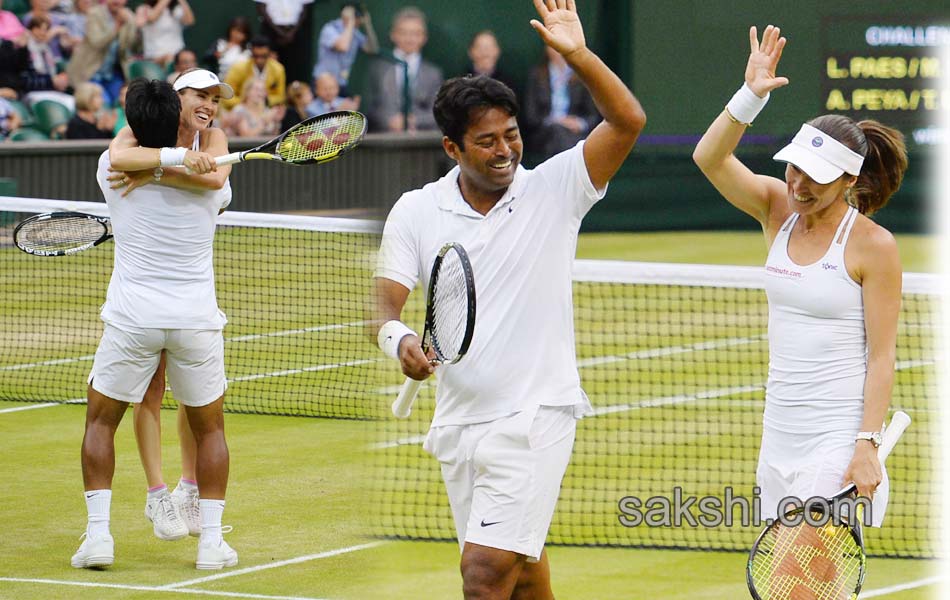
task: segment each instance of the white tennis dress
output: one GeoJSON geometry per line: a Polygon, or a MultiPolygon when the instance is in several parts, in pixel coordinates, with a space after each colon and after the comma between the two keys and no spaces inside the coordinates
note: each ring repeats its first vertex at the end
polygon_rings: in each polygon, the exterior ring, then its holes
{"type": "MultiPolygon", "coordinates": [[[[789,238],[799,216],[796,212],[786,220],[772,244],[766,264],[766,288],[769,304],[769,369],[757,481],[761,491],[762,517],[775,517],[778,504],[785,497],[794,496],[804,500],[814,496],[828,497],[841,489],[843,475],[852,457],[864,410],[864,387],[867,369],[867,350],[862,289],[849,275],[845,264],[844,251],[858,213],[852,206],[844,216],[826,253],[811,265],[797,265],[788,255],[789,238]]],[[[886,474],[874,497],[872,519],[875,525],[880,525],[887,504],[888,482],[886,474]]]]}

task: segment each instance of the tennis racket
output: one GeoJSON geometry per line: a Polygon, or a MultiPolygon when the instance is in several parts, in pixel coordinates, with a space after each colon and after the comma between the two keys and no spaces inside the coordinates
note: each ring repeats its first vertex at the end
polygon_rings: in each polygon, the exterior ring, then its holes
{"type": "MultiPolygon", "coordinates": [[[[787,513],[783,519],[773,521],[759,536],[752,548],[747,565],[747,584],[754,600],[856,600],[865,578],[866,558],[861,522],[863,515],[863,504],[858,503],[854,515],[835,514],[841,500],[855,497],[856,487],[851,483],[831,498],[819,503],[808,503],[787,513]],[[819,528],[805,522],[805,511],[809,512],[813,523],[824,522],[819,528]]],[[[905,412],[897,412],[886,429],[878,452],[879,460],[883,463],[909,424],[911,419],[905,412]]]]}
{"type": "Polygon", "coordinates": [[[218,166],[229,165],[250,160],[273,160],[294,165],[321,164],[334,160],[356,147],[361,141],[366,131],[366,120],[363,114],[353,111],[338,111],[309,118],[299,123],[268,142],[249,150],[231,153],[214,159],[218,166]]]}
{"type": "MultiPolygon", "coordinates": [[[[433,264],[428,291],[424,333],[422,339],[422,350],[426,355],[432,349],[435,355],[434,364],[455,364],[467,353],[474,331],[476,308],[475,285],[471,264],[463,247],[457,243],[448,243],[441,248],[433,264]]],[[[407,378],[391,409],[397,418],[407,418],[423,381],[407,378]]]]}
{"type": "Polygon", "coordinates": [[[63,256],[77,253],[98,245],[112,238],[109,218],[78,212],[52,212],[32,216],[19,223],[14,230],[13,236],[16,247],[25,252],[39,256],[63,256]]]}

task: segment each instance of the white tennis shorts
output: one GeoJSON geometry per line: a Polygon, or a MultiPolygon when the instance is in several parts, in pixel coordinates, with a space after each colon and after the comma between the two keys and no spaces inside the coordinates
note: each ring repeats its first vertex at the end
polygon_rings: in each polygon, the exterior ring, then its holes
{"type": "Polygon", "coordinates": [[[166,374],[175,398],[183,405],[196,407],[205,406],[222,396],[227,386],[224,367],[223,335],[221,330],[161,329],[116,327],[106,323],[88,380],[93,389],[112,399],[130,403],[140,403],[159,364],[161,350],[166,350],[166,374]]]}
{"type": "Polygon", "coordinates": [[[439,461],[450,503],[461,551],[467,542],[510,551],[527,556],[530,563],[539,560],[553,515],[562,479],[567,467],[575,438],[576,422],[573,406],[539,406],[491,422],[431,428],[423,447],[439,461]]]}
{"type": "MultiPolygon", "coordinates": [[[[855,447],[854,432],[812,433],[789,433],[766,428],[763,433],[757,473],[757,484],[760,489],[761,519],[777,518],[779,504],[785,497],[795,497],[803,502],[813,497],[830,498],[843,488],[843,476],[852,458],[855,447]]],[[[871,506],[871,522],[874,527],[880,527],[883,521],[889,497],[889,480],[885,469],[883,479],[873,496],[871,506]]]]}

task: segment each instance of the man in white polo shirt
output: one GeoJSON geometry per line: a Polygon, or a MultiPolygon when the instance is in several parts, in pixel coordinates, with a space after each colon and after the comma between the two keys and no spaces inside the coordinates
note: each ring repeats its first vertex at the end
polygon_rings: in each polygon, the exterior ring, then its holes
{"type": "MultiPolygon", "coordinates": [[[[175,398],[184,405],[197,445],[197,478],[200,491],[201,532],[196,566],[203,570],[237,565],[237,553],[223,540],[221,522],[229,468],[229,455],[223,428],[223,395],[226,388],[222,330],[227,320],[216,304],[212,252],[216,215],[230,199],[230,190],[192,191],[146,184],[124,196],[109,186],[109,151],[101,155],[96,177],[109,207],[115,241],[115,264],[101,315],[105,326],[89,378],[86,428],[81,451],[88,522],[84,540],[70,563],[77,568],[107,566],[114,561],[114,543],[109,528],[111,488],[115,465],[114,434],[128,405],[140,402],[165,349],[167,375],[175,398]]],[[[138,79],[129,84],[126,103],[127,119],[136,139],[143,147],[160,148],[161,164],[168,166],[184,162],[199,172],[214,169],[211,155],[176,147],[181,109],[180,97],[167,82],[138,79]]]]}
{"type": "Polygon", "coordinates": [[[604,119],[584,141],[529,171],[519,166],[522,144],[516,117],[518,108],[514,93],[500,82],[486,77],[456,78],[443,84],[433,109],[443,137],[444,150],[458,165],[442,179],[403,195],[393,208],[385,225],[376,275],[380,347],[386,354],[399,359],[404,374],[419,380],[435,373],[439,379],[436,412],[424,447],[440,461],[462,552],[461,565],[465,598],[553,598],[544,542],[573,444],[576,420],[591,409],[579,383],[574,346],[571,274],[579,225],[631,150],[646,120],[640,105],[620,79],[585,46],[583,31],[572,2],[552,11],[538,0],[534,3],[544,22],[530,22],[546,44],[561,53],[595,99],[604,119]],[[420,282],[425,290],[431,266],[441,245],[459,241],[469,253],[475,276],[478,312],[473,340],[466,358],[457,365],[432,366],[422,352],[419,337],[398,319],[409,294],[420,282]]]}

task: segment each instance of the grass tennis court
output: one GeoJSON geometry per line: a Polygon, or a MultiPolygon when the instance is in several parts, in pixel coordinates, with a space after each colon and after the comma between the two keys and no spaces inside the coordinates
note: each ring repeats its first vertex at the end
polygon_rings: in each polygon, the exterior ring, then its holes
{"type": "MultiPolygon", "coordinates": [[[[186,584],[209,574],[193,570],[195,540],[170,543],[156,540],[142,514],[144,481],[127,418],[118,435],[113,524],[117,550],[115,567],[103,572],[76,571],[67,565],[85,523],[78,458],[84,407],[63,405],[0,413],[0,467],[8,475],[0,489],[0,526],[6,534],[0,549],[0,598],[133,598],[198,597],[211,593],[218,597],[377,598],[456,598],[461,594],[455,543],[382,541],[368,535],[386,509],[373,505],[368,496],[375,472],[368,468],[386,450],[371,445],[381,439],[374,422],[232,414],[226,418],[233,461],[225,522],[236,526],[228,538],[240,554],[241,564],[218,579],[186,584]],[[48,582],[13,582],[3,577],[116,586],[83,588],[48,582]],[[241,568],[272,566],[241,574],[241,568]]],[[[742,553],[598,548],[550,547],[554,585],[558,598],[746,598],[742,553]]],[[[760,264],[765,250],[758,234],[652,234],[643,236],[583,235],[578,252],[581,258],[611,258],[760,264]]],[[[871,559],[866,590],[882,590],[934,576],[940,565],[930,560],[871,559]]],[[[723,471],[722,456],[695,454],[697,431],[654,432],[656,445],[697,472],[723,471]]],[[[929,238],[909,237],[900,240],[906,270],[929,270],[924,261],[931,253],[929,238]]],[[[739,402],[742,422],[753,428],[760,392],[743,392],[729,397],[739,402]]],[[[167,479],[177,476],[175,436],[167,434],[164,446],[167,479]]],[[[897,600],[929,598],[933,585],[880,596],[897,600]]],[[[607,472],[624,465],[601,464],[585,466],[620,482],[623,473],[607,472]]],[[[628,418],[610,441],[622,447],[625,437],[635,433],[628,418]]],[[[273,305],[294,299],[277,297],[255,309],[297,314],[273,305]]],[[[277,383],[311,375],[312,371],[268,378],[277,383]]],[[[174,411],[163,412],[166,433],[174,431],[174,411]]],[[[622,391],[605,389],[599,396],[617,395],[608,404],[621,402],[622,391]]],[[[33,406],[2,401],[0,411],[33,406]]],[[[405,451],[418,452],[420,461],[431,461],[415,445],[404,446],[405,451]]],[[[627,488],[597,490],[609,499],[627,488]]],[[[306,319],[288,319],[287,330],[297,328],[306,319]]],[[[386,383],[399,384],[399,375],[389,372],[386,383]]],[[[753,461],[728,468],[754,470],[753,461]]],[[[891,476],[899,481],[899,462],[894,461],[891,476]]],[[[286,361],[305,366],[305,354],[286,361]]],[[[381,393],[376,401],[384,407],[390,396],[381,393]]],[[[392,421],[386,421],[382,438],[391,433],[392,421]]],[[[254,334],[227,330],[227,337],[254,334]]],[[[280,357],[273,357],[274,370],[282,369],[280,357]]],[[[432,494],[441,499],[441,487],[433,485],[432,494]]],[[[604,509],[590,505],[589,512],[594,516],[604,509]]],[[[304,390],[310,381],[292,383],[304,390]]]]}

